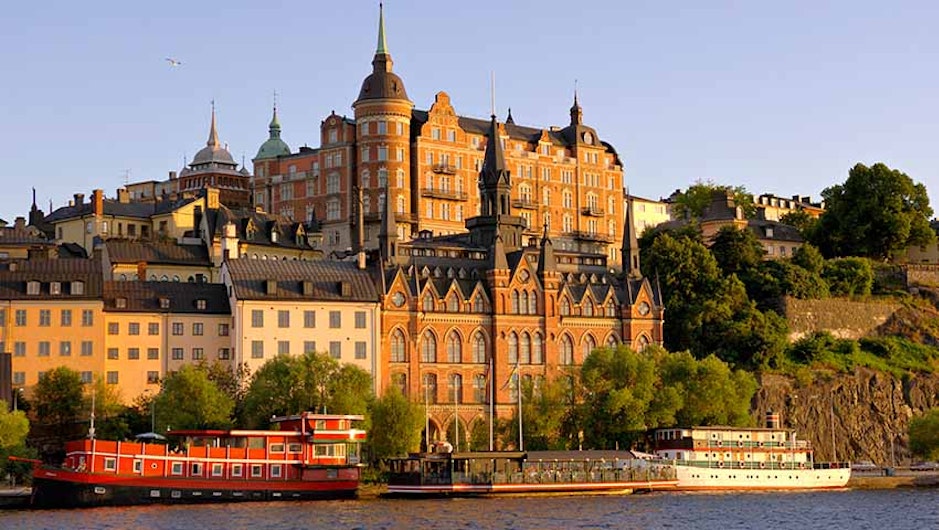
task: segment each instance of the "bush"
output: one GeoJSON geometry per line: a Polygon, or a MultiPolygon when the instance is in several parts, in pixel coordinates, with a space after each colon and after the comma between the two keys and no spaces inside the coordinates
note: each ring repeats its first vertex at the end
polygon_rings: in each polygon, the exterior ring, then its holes
{"type": "Polygon", "coordinates": [[[871,294],[873,283],[873,271],[869,259],[852,257],[832,259],[826,262],[821,276],[827,281],[832,296],[867,296],[871,294]]]}

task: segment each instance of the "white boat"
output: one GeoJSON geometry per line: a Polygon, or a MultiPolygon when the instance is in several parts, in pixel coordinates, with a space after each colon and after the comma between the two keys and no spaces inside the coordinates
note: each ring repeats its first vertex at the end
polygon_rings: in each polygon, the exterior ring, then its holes
{"type": "Polygon", "coordinates": [[[812,445],[806,440],[798,440],[795,431],[780,428],[778,414],[768,413],[766,428],[702,427],[656,429],[653,433],[653,455],[674,464],[677,474],[677,490],[773,490],[796,489],[833,489],[845,487],[851,475],[850,463],[844,462],[819,463],[814,461],[812,445]]]}

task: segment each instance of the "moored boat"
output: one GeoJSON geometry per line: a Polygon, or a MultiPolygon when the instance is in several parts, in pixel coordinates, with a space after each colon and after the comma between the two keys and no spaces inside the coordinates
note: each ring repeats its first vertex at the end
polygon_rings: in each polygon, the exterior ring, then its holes
{"type": "Polygon", "coordinates": [[[360,476],[359,449],[366,432],[352,425],[363,420],[363,416],[304,413],[297,415],[272,418],[273,430],[191,430],[169,431],[168,436],[178,440],[178,445],[84,439],[66,443],[66,460],[59,466],[46,466],[36,463],[33,477],[33,505],[37,507],[78,507],[83,506],[322,499],[347,498],[356,496],[360,476]]]}
{"type": "Polygon", "coordinates": [[[766,428],[702,427],[666,428],[653,431],[653,453],[664,462],[673,463],[677,474],[677,490],[770,490],[793,489],[833,489],[845,487],[852,473],[848,462],[814,462],[814,450],[808,441],[797,439],[795,431],[780,428],[778,415],[768,412],[766,428]]]}
{"type": "Polygon", "coordinates": [[[673,467],[666,465],[660,465],[635,457],[629,451],[531,451],[517,452],[414,453],[405,458],[392,459],[387,491],[389,495],[410,497],[563,494],[607,494],[668,489],[673,489],[677,483],[673,467]]]}

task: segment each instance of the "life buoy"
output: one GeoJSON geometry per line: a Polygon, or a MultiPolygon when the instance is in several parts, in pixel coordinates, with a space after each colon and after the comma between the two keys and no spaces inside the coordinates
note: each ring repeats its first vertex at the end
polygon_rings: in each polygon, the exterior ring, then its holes
{"type": "Polygon", "coordinates": [[[781,469],[785,469],[786,467],[786,463],[782,462],[784,463],[780,463],[779,466],[781,469]]]}
{"type": "Polygon", "coordinates": [[[760,464],[760,469],[765,469],[765,464],[766,463],[762,462],[760,464]]]}
{"type": "Polygon", "coordinates": [[[742,461],[739,462],[739,467],[742,469],[746,467],[746,463],[742,461]]]}

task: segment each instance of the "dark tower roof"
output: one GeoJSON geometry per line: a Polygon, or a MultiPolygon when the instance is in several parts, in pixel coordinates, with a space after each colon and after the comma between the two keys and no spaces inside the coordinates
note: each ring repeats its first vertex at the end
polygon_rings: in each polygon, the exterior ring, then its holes
{"type": "Polygon", "coordinates": [[[497,121],[495,115],[492,115],[488,135],[488,137],[481,174],[481,179],[484,185],[493,186],[504,180],[506,184],[510,183],[510,178],[509,173],[506,169],[504,151],[497,121]]]}
{"type": "Polygon", "coordinates": [[[629,277],[637,278],[641,277],[638,241],[634,224],[632,220],[632,198],[627,195],[627,202],[625,210],[625,216],[622,249],[622,259],[623,269],[629,277]]]}
{"type": "Polygon", "coordinates": [[[387,47],[384,29],[383,8],[380,3],[380,11],[377,50],[372,61],[373,71],[363,82],[357,101],[380,99],[396,99],[409,101],[402,79],[393,72],[393,61],[387,47]]]}
{"type": "Polygon", "coordinates": [[[385,207],[382,213],[382,217],[379,232],[379,240],[380,254],[383,261],[387,262],[394,259],[395,252],[395,244],[397,240],[397,227],[392,202],[392,197],[390,193],[390,186],[386,180],[385,193],[385,207]]]}

